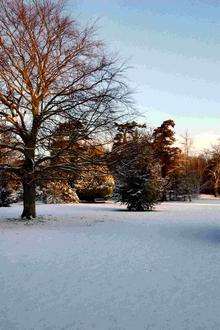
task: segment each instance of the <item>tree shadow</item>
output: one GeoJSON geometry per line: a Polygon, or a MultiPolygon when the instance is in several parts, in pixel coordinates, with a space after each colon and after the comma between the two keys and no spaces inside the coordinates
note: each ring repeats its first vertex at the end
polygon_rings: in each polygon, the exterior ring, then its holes
{"type": "MultiPolygon", "coordinates": [[[[213,244],[220,244],[220,229],[219,227],[211,228],[207,226],[204,228],[202,228],[191,234],[191,237],[197,239],[197,240],[207,242],[213,244]]],[[[184,232],[184,235],[190,237],[190,232],[189,230],[184,232]]]]}
{"type": "Polygon", "coordinates": [[[220,224],[219,226],[215,225],[216,226],[205,225],[201,226],[201,225],[197,227],[197,226],[193,224],[193,226],[187,225],[189,226],[185,225],[180,227],[180,225],[176,225],[175,228],[166,228],[161,229],[162,231],[162,235],[167,237],[168,238],[172,238],[176,240],[180,240],[182,239],[190,241],[197,241],[204,242],[215,245],[220,245],[220,224]]]}
{"type": "Polygon", "coordinates": [[[113,208],[108,210],[111,210],[109,211],[116,212],[124,212],[130,214],[148,214],[154,212],[160,212],[161,210],[154,209],[150,210],[136,211],[132,211],[125,208],[121,209],[119,208],[115,209],[117,208],[113,208]]]}

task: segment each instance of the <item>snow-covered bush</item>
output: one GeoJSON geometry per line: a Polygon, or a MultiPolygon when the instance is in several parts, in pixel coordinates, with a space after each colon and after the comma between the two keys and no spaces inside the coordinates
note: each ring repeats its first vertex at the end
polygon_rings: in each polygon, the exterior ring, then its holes
{"type": "Polygon", "coordinates": [[[109,172],[107,166],[103,166],[99,165],[101,166],[89,166],[81,175],[80,179],[77,180],[75,186],[78,195],[81,200],[91,201],[95,201],[96,198],[101,198],[106,199],[112,195],[114,187],[114,181],[113,177],[109,172]]]}
{"type": "Polygon", "coordinates": [[[74,189],[71,188],[66,181],[57,181],[55,182],[51,182],[46,185],[47,186],[42,189],[42,200],[46,203],[50,204],[61,203],[79,203],[79,199],[74,189]]]}

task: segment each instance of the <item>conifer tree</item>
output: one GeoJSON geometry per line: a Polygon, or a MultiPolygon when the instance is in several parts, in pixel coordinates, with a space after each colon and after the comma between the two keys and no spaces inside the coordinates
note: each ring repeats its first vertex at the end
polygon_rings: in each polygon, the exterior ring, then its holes
{"type": "Polygon", "coordinates": [[[126,123],[127,124],[119,127],[119,132],[116,136],[116,141],[113,147],[111,155],[110,166],[116,182],[115,195],[115,199],[120,202],[127,205],[128,210],[137,211],[151,210],[156,203],[160,200],[163,186],[163,181],[161,177],[161,169],[157,160],[154,155],[150,140],[148,134],[140,134],[139,129],[144,127],[134,123],[130,124],[126,123]]]}
{"type": "Polygon", "coordinates": [[[169,119],[169,120],[164,121],[161,126],[155,129],[154,129],[152,137],[153,141],[152,140],[152,145],[156,156],[159,160],[161,164],[162,178],[166,178],[175,166],[176,162],[176,160],[180,152],[180,149],[176,147],[172,147],[175,141],[175,134],[174,130],[175,124],[173,120],[169,119]]]}

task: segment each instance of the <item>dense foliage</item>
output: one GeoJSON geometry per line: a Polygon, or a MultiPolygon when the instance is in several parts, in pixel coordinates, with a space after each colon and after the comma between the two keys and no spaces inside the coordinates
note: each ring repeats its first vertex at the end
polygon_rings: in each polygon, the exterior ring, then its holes
{"type": "Polygon", "coordinates": [[[137,211],[151,210],[156,203],[160,200],[163,186],[163,181],[161,175],[161,168],[156,159],[148,135],[140,132],[140,126],[134,122],[119,126],[119,131],[116,136],[111,155],[111,167],[116,183],[115,193],[114,196],[117,201],[127,205],[128,210],[137,211]]]}

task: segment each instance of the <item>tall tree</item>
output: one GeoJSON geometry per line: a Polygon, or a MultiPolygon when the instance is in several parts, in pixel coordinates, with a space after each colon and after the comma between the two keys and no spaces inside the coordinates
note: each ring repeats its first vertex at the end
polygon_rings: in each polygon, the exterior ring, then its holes
{"type": "Polygon", "coordinates": [[[175,141],[175,134],[174,130],[175,124],[173,120],[169,119],[169,120],[164,121],[161,126],[154,129],[152,138],[153,138],[152,146],[158,159],[160,160],[161,165],[162,177],[165,178],[171,172],[175,165],[177,157],[178,157],[180,150],[180,149],[176,147],[172,147],[175,141]]]}
{"type": "MultiPolygon", "coordinates": [[[[60,171],[60,164],[54,160],[68,150],[68,144],[51,155],[49,149],[58,125],[62,123],[80,121],[84,125],[86,137],[101,134],[112,126],[113,122],[119,118],[127,105],[128,91],[123,79],[123,67],[117,64],[117,59],[107,54],[102,43],[95,39],[93,28],[82,28],[73,20],[65,14],[60,1],[44,0],[5,0],[0,2],[0,28],[1,32],[0,45],[0,119],[6,123],[0,134],[10,131],[13,135],[13,140],[7,147],[16,151],[21,159],[21,163],[16,166],[5,164],[5,169],[14,173],[21,179],[23,187],[23,198],[24,206],[22,217],[30,218],[36,216],[35,199],[35,188],[37,180],[53,165],[53,170],[60,171]]],[[[82,138],[83,131],[80,131],[80,138],[77,133],[74,136],[75,140],[82,138]]]]}

